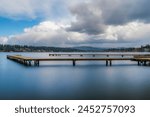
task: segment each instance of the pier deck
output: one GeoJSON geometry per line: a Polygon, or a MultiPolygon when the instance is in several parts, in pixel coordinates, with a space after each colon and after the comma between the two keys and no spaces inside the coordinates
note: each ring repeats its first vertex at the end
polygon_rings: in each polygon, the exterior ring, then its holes
{"type": "Polygon", "coordinates": [[[139,64],[137,65],[150,65],[150,55],[136,54],[50,54],[48,58],[37,58],[27,57],[19,55],[7,55],[7,59],[9,59],[17,62],[27,66],[33,66],[31,65],[38,66],[39,66],[41,60],[42,61],[72,61],[74,67],[76,65],[76,61],[106,61],[106,66],[110,66],[112,65],[112,61],[135,61],[139,64]],[[91,57],[86,57],[86,55],[90,56],[91,57]],[[76,57],[72,57],[75,55],[76,55],[76,57]],[[66,57],[61,57],[64,56],[66,57]],[[101,56],[103,57],[100,57],[101,56]]]}

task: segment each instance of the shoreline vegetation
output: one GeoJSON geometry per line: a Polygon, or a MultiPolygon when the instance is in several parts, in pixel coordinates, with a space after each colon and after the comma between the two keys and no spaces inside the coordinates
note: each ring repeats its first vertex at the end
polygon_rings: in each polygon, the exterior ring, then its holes
{"type": "Polygon", "coordinates": [[[55,47],[39,46],[35,46],[19,45],[2,45],[1,43],[0,48],[0,52],[150,52],[150,45],[143,46],[139,47],[121,48],[104,48],[92,47],[88,46],[72,47],[55,47]]]}

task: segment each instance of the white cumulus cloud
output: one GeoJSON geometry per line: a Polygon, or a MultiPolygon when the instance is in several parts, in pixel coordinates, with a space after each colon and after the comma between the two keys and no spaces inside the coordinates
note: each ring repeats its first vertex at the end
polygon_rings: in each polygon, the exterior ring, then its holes
{"type": "Polygon", "coordinates": [[[148,41],[150,37],[149,31],[150,29],[150,24],[146,24],[138,22],[132,22],[125,25],[119,26],[110,26],[106,29],[105,33],[96,35],[91,35],[84,33],[76,32],[72,32],[65,30],[71,25],[65,25],[61,23],[59,23],[48,21],[44,21],[46,22],[42,22],[39,24],[30,28],[25,28],[23,33],[17,35],[13,35],[6,37],[2,37],[0,38],[2,43],[13,44],[29,45],[44,46],[66,46],[87,44],[92,46],[96,44],[100,46],[101,43],[105,43],[118,42],[118,43],[123,42],[134,42],[142,40],[146,40],[148,41]]]}
{"type": "Polygon", "coordinates": [[[65,46],[78,43],[83,43],[81,42],[85,41],[88,36],[87,34],[83,34],[76,32],[68,32],[64,29],[70,25],[65,25],[49,21],[44,21],[46,22],[42,22],[38,25],[34,26],[30,28],[25,28],[23,33],[16,35],[9,36],[7,40],[8,40],[7,43],[10,44],[17,44],[28,45],[49,46],[65,46]]]}
{"type": "Polygon", "coordinates": [[[6,37],[0,37],[0,44],[7,44],[8,40],[8,38],[6,37]]]}
{"type": "Polygon", "coordinates": [[[148,41],[150,37],[150,32],[149,34],[150,28],[150,24],[146,24],[141,22],[135,21],[137,22],[131,22],[127,24],[123,25],[115,26],[109,26],[106,31],[104,39],[105,37],[107,40],[107,36],[108,38],[111,37],[113,39],[122,42],[120,41],[127,42],[133,42],[144,41],[142,40],[148,41]]]}
{"type": "MultiPolygon", "coordinates": [[[[73,1],[69,0],[0,0],[0,16],[2,17],[14,19],[18,20],[33,19],[41,18],[46,19],[50,19],[57,20],[55,19],[70,17],[69,8],[71,6],[78,3],[80,3],[82,2],[80,0],[73,1]]],[[[83,0],[82,3],[83,1],[87,1],[87,0],[83,0]]]]}

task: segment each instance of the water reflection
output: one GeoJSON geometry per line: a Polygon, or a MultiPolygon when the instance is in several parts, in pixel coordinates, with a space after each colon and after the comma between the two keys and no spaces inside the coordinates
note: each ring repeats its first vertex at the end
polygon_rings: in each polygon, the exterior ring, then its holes
{"type": "MultiPolygon", "coordinates": [[[[6,55],[9,53],[0,53],[0,99],[150,99],[150,80],[149,75],[150,77],[150,73],[149,71],[150,67],[138,66],[137,67],[137,63],[131,62],[120,62],[114,61],[112,67],[106,67],[104,62],[77,62],[77,66],[73,67],[71,62],[42,62],[40,67],[27,67],[6,59],[6,55]]],[[[40,56],[44,57],[48,56],[48,53],[21,53],[22,55],[38,57],[40,56]]]]}

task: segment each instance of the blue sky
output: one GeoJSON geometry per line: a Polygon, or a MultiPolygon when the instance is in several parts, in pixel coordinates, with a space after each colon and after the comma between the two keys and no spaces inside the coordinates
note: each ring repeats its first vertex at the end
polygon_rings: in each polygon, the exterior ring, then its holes
{"type": "Polygon", "coordinates": [[[89,0],[75,0],[73,1],[67,0],[12,0],[14,1],[7,0],[1,0],[0,9],[0,44],[17,44],[21,45],[48,46],[86,46],[111,47],[138,46],[150,43],[150,7],[150,0],[128,0],[124,1],[120,0],[95,0],[97,1],[89,0]]]}
{"type": "Polygon", "coordinates": [[[16,20],[8,18],[0,17],[0,35],[2,36],[6,36],[22,33],[24,29],[24,28],[29,27],[31,27],[38,24],[40,22],[37,18],[37,20],[16,20]]]}

